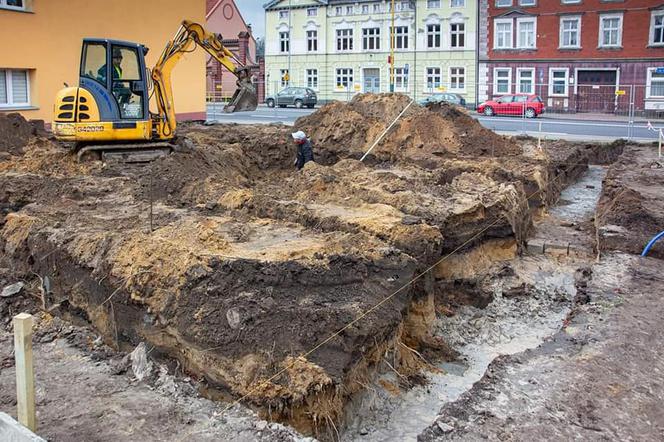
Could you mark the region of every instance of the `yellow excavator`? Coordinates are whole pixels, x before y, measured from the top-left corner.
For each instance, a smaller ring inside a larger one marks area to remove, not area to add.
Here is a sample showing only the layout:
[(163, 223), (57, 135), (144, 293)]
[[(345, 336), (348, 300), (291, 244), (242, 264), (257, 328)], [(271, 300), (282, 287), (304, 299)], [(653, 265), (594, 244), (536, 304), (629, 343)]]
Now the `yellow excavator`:
[[(171, 72), (182, 56), (200, 46), (237, 77), (237, 89), (228, 105), (224, 108), (225, 112), (251, 111), (257, 108), (257, 93), (251, 79), (251, 66), (244, 66), (222, 43), (221, 36), (209, 32), (200, 24), (185, 20), (172, 40), (168, 42), (156, 65), (150, 70), (146, 68), (145, 59), (148, 49), (141, 44), (115, 40), (85, 38), (83, 43), (78, 87), (67, 87), (58, 92), (54, 107), (53, 132), (58, 140), (76, 143), (79, 158), (87, 154), (100, 155), (104, 158), (115, 157), (128, 162), (148, 161), (171, 152), (175, 147), (171, 142), (174, 138), (177, 124), (171, 82)], [(150, 101), (153, 95), (156, 106), (156, 113), (150, 112)]]

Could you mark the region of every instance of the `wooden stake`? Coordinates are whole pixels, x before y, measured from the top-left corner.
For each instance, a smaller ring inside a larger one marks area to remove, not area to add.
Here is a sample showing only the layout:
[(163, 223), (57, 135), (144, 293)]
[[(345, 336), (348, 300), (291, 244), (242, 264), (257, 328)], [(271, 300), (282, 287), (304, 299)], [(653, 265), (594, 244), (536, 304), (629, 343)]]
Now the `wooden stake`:
[(15, 359), (17, 394), (17, 409), (18, 421), (27, 428), (34, 432), (36, 431), (35, 397), (33, 360), (32, 347), (32, 333), (33, 317), (26, 313), (20, 313), (13, 318), (14, 334)]

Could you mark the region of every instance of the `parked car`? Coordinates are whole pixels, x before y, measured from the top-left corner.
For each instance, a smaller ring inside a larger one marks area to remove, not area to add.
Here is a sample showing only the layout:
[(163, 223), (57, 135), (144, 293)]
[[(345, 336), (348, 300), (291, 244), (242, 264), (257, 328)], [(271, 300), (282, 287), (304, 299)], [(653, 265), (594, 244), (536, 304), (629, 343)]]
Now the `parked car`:
[(430, 103), (436, 103), (445, 102), (457, 105), (464, 106), (466, 105), (466, 101), (461, 95), (453, 93), (436, 93), (422, 99), (418, 101), (418, 104), (425, 106)]
[(487, 116), (500, 115), (505, 115), (520, 116), (524, 115), (528, 118), (534, 118), (541, 114), (545, 111), (545, 106), (540, 96), (532, 94), (513, 94), (503, 96), (495, 100), (489, 100), (480, 104), (477, 109), (478, 112)]
[(268, 96), (265, 101), (269, 108), (277, 105), (280, 107), (285, 107), (291, 105), (297, 108), (301, 108), (305, 106), (312, 109), (317, 103), (317, 97), (315, 92), (313, 89), (300, 87), (287, 87), (273, 96)]

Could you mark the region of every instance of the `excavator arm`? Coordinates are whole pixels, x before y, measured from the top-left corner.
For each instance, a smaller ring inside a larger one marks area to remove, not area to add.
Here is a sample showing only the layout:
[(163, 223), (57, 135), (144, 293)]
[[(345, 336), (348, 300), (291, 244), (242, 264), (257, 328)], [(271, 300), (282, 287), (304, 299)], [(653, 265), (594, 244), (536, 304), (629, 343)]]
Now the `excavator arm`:
[(250, 67), (243, 66), (227, 48), (222, 44), (221, 37), (208, 31), (200, 24), (185, 20), (172, 40), (167, 43), (166, 47), (152, 70), (152, 77), (157, 108), (157, 113), (153, 118), (153, 126), (159, 139), (167, 139), (172, 138), (176, 128), (176, 121), (171, 80), (172, 70), (179, 61), (185, 54), (194, 50), (196, 46), (200, 46), (237, 77), (238, 88), (230, 102), (225, 108), (226, 112), (248, 111), (255, 110), (257, 106), (257, 96), (255, 87), (251, 81)]

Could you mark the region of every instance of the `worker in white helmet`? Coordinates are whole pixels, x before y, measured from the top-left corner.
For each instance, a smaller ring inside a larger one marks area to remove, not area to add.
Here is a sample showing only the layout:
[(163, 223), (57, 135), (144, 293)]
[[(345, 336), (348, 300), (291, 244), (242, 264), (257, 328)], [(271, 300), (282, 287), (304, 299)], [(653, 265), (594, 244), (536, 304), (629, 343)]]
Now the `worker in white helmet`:
[(297, 147), (297, 152), (296, 159), (294, 164), (298, 170), (302, 169), (307, 162), (314, 160), (313, 153), (313, 147), (311, 142), (303, 131), (298, 131), (291, 134)]

